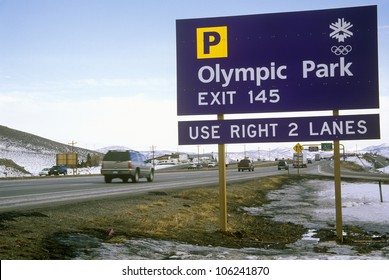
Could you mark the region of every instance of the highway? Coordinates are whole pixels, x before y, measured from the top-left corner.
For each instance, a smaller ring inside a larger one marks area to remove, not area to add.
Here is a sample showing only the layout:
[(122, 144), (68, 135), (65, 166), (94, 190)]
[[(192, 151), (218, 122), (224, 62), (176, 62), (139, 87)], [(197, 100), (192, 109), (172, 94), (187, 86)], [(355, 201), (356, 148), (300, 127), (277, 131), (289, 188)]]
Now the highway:
[[(23, 209), (29, 209), (44, 206), (80, 201), (136, 195), (153, 191), (162, 191), (166, 190), (190, 188), (199, 186), (212, 185), (218, 184), (218, 173), (217, 169), (209, 170), (204, 168), (203, 170), (172, 172), (157, 172), (154, 181), (150, 183), (143, 179), (138, 183), (123, 183), (119, 180), (115, 180), (110, 184), (105, 184), (102, 176), (82, 176), (78, 177), (66, 176), (61, 176), (46, 178), (41, 178), (10, 180), (0, 180), (0, 212)], [(227, 182), (235, 182), (248, 180), (261, 177), (288, 174), (285, 170), (278, 171), (276, 166), (268, 167), (257, 167), (254, 172), (238, 172), (237, 169), (227, 169)], [(333, 176), (333, 162), (329, 161), (324, 161), (319, 163), (309, 164), (307, 168), (299, 169), (299, 175), (310, 174), (329, 176)], [(342, 177), (359, 178), (375, 180), (384, 180), (389, 181), (389, 176), (376, 174), (348, 172), (342, 170)], [(297, 169), (290, 167), (289, 174), (297, 174)]]
[[(29, 208), (46, 205), (85, 200), (133, 195), (155, 191), (159, 191), (208, 185), (213, 185), (218, 183), (218, 173), (217, 169), (210, 170), (206, 169), (202, 170), (173, 172), (157, 172), (155, 176), (154, 182), (149, 183), (145, 179), (141, 179), (139, 183), (124, 183), (120, 180), (115, 180), (110, 184), (104, 183), (103, 176), (82, 176), (78, 177), (66, 176), (59, 176), (47, 178), (43, 178), (12, 180), (0, 180), (0, 211), (5, 211), (23, 208)], [(257, 177), (274, 175), (283, 173), (275, 167), (258, 168), (256, 172), (239, 172), (235, 169), (227, 170), (227, 178), (228, 182), (243, 180), (249, 180)]]
[[(359, 179), (377, 181), (382, 181), (389, 182), (389, 174), (387, 174), (376, 172), (356, 172), (344, 169), (342, 169), (341, 172), (341, 177), (344, 178)], [(311, 170), (306, 173), (315, 174), (326, 176), (333, 177), (334, 171), (334, 162), (332, 161), (321, 161), (319, 166), (318, 164), (317, 169), (318, 170)]]

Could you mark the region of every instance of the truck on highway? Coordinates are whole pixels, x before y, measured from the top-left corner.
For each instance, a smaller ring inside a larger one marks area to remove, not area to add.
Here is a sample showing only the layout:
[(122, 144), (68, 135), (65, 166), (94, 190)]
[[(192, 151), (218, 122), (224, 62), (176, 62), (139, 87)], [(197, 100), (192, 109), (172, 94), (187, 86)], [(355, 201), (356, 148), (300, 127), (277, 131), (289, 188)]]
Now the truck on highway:
[(306, 168), (307, 166), (307, 157), (305, 153), (294, 153), (293, 156), (293, 167), (296, 168)]
[(239, 173), (241, 171), (247, 170), (250, 171), (254, 171), (254, 166), (253, 161), (247, 158), (244, 159), (240, 161), (239, 161), (238, 165), (238, 169)]

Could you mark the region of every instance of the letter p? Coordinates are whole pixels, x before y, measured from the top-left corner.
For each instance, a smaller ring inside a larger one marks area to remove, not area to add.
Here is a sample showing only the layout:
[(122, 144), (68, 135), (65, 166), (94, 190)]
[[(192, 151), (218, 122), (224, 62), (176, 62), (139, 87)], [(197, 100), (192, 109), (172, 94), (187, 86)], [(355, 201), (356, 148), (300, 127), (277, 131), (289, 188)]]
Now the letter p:
[(197, 59), (214, 58), (219, 58), (228, 57), (227, 26), (222, 26), (218, 27), (196, 28), (197, 50)]
[(215, 32), (205, 32), (203, 33), (204, 37), (204, 54), (210, 54), (210, 50), (211, 46), (216, 46), (220, 43), (221, 39), (221, 37), (219, 33)]

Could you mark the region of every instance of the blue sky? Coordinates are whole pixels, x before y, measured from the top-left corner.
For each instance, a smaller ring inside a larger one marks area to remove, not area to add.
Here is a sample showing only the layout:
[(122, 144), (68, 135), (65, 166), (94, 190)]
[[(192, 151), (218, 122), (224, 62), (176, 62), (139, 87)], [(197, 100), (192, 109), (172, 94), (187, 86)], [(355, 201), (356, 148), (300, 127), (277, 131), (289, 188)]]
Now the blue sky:
[[(175, 1), (73, 0), (0, 0), (0, 124), (65, 143), (74, 141), (80, 146), (92, 149), (112, 145), (121, 145), (140, 150), (148, 150), (153, 144), (157, 149), (190, 150), (194, 147), (178, 147), (177, 134), (176, 97), (176, 46), (175, 19), (181, 19), (268, 13), (334, 8), (378, 4), (380, 77), (381, 123), (381, 140), (348, 143), (352, 149), (357, 145), (361, 147), (381, 143), (389, 143), (389, 134), (385, 132), (385, 120), (389, 118), (389, 88), (387, 79), (389, 72), (389, 1), (264, 1), (258, 0), (224, 1)], [(292, 146), (296, 143), (286, 143), (282, 146)], [(241, 144), (230, 149), (241, 149)], [(215, 149), (207, 146), (203, 150)]]

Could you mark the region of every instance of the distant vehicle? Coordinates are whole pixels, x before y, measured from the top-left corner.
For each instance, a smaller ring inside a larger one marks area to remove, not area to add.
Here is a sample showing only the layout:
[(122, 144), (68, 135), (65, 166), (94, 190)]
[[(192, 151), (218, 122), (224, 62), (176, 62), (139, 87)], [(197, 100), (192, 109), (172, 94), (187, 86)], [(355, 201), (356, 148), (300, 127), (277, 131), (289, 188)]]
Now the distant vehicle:
[(294, 153), (293, 156), (293, 167), (296, 168), (306, 168), (307, 166), (307, 157), (305, 153)]
[(278, 166), (278, 170), (284, 169), (287, 170), (289, 169), (289, 167), (286, 161), (280, 160), (282, 161), (278, 161), (278, 165), (276, 166)]
[(320, 154), (315, 154), (315, 161), (320, 161)]
[(49, 176), (49, 174), (50, 168), (44, 168), (39, 172), (39, 176)]
[(208, 168), (216, 167), (216, 163), (215, 162), (212, 162), (208, 163)]
[(188, 169), (201, 169), (203, 166), (200, 164), (193, 164), (189, 166)]
[(152, 182), (154, 179), (154, 169), (151, 163), (147, 162), (145, 156), (139, 152), (132, 150), (109, 150), (105, 155), (102, 162), (101, 173), (104, 177), (105, 183), (111, 183), (113, 179), (118, 178), (127, 183), (130, 178), (134, 183), (138, 182), (140, 178), (146, 178), (148, 182)]
[(252, 161), (248, 159), (245, 159), (241, 160), (238, 164), (238, 172), (247, 170), (250, 171), (254, 171), (254, 165)]
[(192, 164), (188, 166), (188, 169), (196, 169), (197, 167), (197, 165), (196, 164)]
[(59, 175), (64, 174), (62, 175), (67, 175), (67, 167), (64, 165), (56, 165), (52, 167), (51, 167), (48, 172), (48, 175)]

